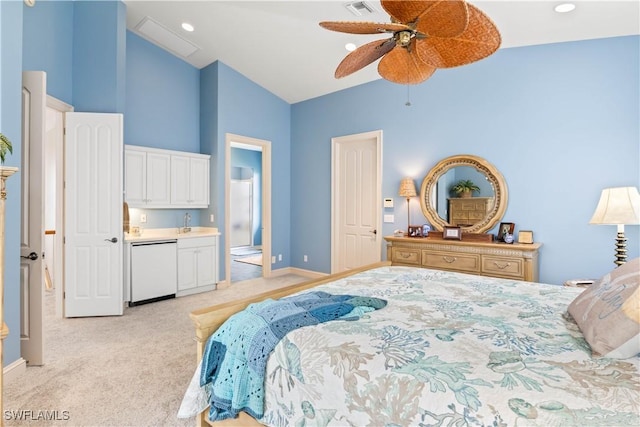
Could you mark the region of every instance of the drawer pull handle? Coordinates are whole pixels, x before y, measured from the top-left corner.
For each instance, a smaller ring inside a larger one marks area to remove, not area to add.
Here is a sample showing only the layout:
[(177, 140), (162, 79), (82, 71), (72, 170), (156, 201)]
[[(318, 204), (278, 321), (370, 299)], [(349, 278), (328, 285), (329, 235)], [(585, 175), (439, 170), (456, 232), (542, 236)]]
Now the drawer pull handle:
[(458, 259), (455, 257), (450, 257), (444, 256), (442, 257), (444, 261), (450, 264), (456, 261)]
[(407, 259), (411, 257), (411, 254), (409, 253), (401, 253), (403, 252), (399, 253), (399, 254), (402, 258)]
[(498, 268), (502, 270), (510, 266), (510, 263), (508, 262), (502, 265), (501, 265), (497, 262), (494, 261), (494, 265)]

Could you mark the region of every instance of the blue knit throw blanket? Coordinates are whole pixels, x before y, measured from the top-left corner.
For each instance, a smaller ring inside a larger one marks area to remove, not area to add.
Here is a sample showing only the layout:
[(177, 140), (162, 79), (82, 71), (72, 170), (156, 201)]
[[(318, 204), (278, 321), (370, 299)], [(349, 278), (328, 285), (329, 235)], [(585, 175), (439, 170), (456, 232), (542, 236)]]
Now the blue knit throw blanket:
[(322, 323), (335, 319), (356, 320), (361, 314), (386, 306), (386, 301), (378, 298), (347, 295), (333, 295), (325, 292), (315, 291), (276, 300), (269, 299), (259, 303), (249, 305), (246, 309), (230, 317), (208, 340), (203, 357), (200, 379), (200, 385), (205, 386), (210, 396), (210, 407), (209, 416), (212, 421), (234, 418), (243, 410), (258, 419), (264, 415), (264, 387), (266, 364), (268, 357), (278, 343), (288, 332), (300, 327)]

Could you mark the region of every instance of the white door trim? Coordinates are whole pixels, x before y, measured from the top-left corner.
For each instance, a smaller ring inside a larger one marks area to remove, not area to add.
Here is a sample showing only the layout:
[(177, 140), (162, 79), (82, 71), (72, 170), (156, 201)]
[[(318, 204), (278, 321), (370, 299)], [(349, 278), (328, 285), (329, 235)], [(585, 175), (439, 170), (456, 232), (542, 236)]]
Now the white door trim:
[(65, 118), (64, 113), (74, 111), (74, 107), (47, 94), (47, 107), (48, 107), (62, 114), (62, 122), (63, 128), (59, 138), (56, 142), (55, 152), (56, 176), (56, 194), (58, 199), (56, 202), (56, 218), (55, 227), (56, 231), (54, 268), (55, 298), (55, 314), (58, 319), (64, 317), (64, 297), (63, 299), (64, 285), (63, 281), (64, 275), (64, 248), (63, 244), (64, 228), (64, 201), (63, 197), (64, 191), (64, 134)]
[(245, 144), (261, 148), (262, 154), (262, 209), (261, 213), (262, 219), (262, 277), (267, 278), (271, 276), (271, 246), (272, 242), (271, 225), (271, 142), (268, 141), (229, 133), (225, 133), (225, 235), (225, 282), (228, 286), (231, 282), (230, 227), (230, 197), (231, 175), (231, 148), (233, 143)]
[(383, 134), (382, 130), (377, 130), (368, 132), (337, 137), (332, 138), (331, 143), (331, 156), (332, 160), (331, 165), (331, 230), (331, 274), (337, 273), (338, 260), (341, 255), (339, 250), (340, 246), (340, 236), (338, 222), (338, 216), (341, 208), (340, 203), (341, 198), (339, 193), (340, 171), (339, 165), (342, 160), (339, 156), (339, 145), (373, 138), (376, 142), (377, 170), (376, 174), (378, 185), (376, 189), (376, 210), (375, 214), (376, 222), (376, 244), (380, 255), (382, 250), (381, 221), (382, 191), (382, 138)]

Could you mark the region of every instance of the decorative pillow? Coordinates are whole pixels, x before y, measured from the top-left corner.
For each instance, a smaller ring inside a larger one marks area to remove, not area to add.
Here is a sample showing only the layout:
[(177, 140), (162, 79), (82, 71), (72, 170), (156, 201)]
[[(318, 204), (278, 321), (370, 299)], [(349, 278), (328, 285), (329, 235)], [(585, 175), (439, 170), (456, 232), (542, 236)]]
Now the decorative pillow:
[(570, 303), (568, 311), (577, 323), (585, 338), (591, 347), (594, 356), (599, 356), (622, 359), (632, 357), (640, 353), (640, 258), (636, 258), (616, 268), (590, 286)]

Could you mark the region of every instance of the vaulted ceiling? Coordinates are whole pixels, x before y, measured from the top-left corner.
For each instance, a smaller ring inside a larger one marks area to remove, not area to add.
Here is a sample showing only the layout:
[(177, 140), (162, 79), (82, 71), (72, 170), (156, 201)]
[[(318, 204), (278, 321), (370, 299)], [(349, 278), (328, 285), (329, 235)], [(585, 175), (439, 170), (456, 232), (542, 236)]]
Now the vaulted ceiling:
[[(344, 46), (350, 42), (360, 45), (386, 36), (344, 34), (323, 29), (317, 24), (321, 21), (359, 21), (390, 22), (379, 1), (364, 0), (365, 5), (356, 4), (356, 8), (369, 13), (358, 16), (346, 7), (348, 0), (300, 1), (291, 0), (283, 1), (225, 1), (211, 0), (189, 1), (153, 1), (127, 0), (127, 28), (196, 67), (201, 68), (219, 60), (289, 103), (295, 103), (381, 78), (374, 63), (347, 77), (340, 79), (334, 79), (335, 69), (347, 52)], [(577, 6), (573, 12), (559, 14), (553, 10), (561, 1), (536, 0), (532, 1), (517, 0), (501, 1), (475, 0), (470, 2), (486, 13), (496, 24), (502, 35), (501, 49), (521, 46), (640, 34), (640, 0), (614, 1), (572, 1)], [(180, 27), (184, 21), (194, 26), (194, 32), (188, 32)]]

